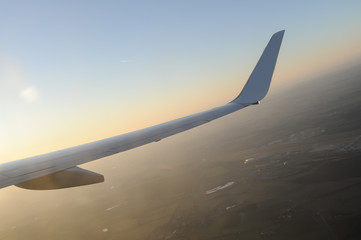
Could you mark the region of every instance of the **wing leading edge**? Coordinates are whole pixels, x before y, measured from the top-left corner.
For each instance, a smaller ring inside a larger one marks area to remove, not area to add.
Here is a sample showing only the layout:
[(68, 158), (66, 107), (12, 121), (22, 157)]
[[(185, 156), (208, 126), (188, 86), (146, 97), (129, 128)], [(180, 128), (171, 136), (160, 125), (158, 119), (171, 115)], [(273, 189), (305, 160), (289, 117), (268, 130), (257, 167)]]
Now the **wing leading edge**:
[(78, 165), (105, 157), (150, 143), (158, 141), (162, 139), (204, 124), (253, 104), (256, 104), (265, 97), (268, 91), (277, 59), (284, 32), (284, 30), (274, 34), (270, 40), (241, 93), (232, 101), (224, 105), (202, 112), (154, 126), (136, 131), (97, 141), (37, 156), (6, 163), (0, 164), (0, 189), (12, 185), (28, 189), (54, 189), (86, 185), (104, 181), (103, 176), (77, 167)]

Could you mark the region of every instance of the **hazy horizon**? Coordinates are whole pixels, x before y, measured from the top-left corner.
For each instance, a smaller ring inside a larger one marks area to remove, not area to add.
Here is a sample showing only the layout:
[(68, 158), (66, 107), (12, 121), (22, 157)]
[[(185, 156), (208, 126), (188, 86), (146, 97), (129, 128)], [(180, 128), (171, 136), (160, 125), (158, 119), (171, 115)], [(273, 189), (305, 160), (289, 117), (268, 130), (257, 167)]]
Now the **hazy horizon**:
[(276, 235), (281, 239), (299, 238), (323, 239), (329, 236), (345, 237), (350, 233), (359, 235), (356, 223), (359, 205), (359, 160), (361, 146), (360, 113), (361, 72), (359, 67), (353, 67), (316, 80), (300, 83), (297, 87), (281, 90), (258, 105), (246, 108), (231, 115), (161, 141), (82, 165), (81, 167), (105, 175), (105, 183), (66, 189), (43, 191), (26, 190), (12, 186), (0, 190), (2, 217), (0, 221), (0, 238), (13, 239), (24, 239), (30, 235), (38, 239), (62, 239), (66, 238), (109, 239), (165, 239), (170, 235), (174, 239), (209, 239), (225, 236), (229, 239), (256, 238), (265, 234)]

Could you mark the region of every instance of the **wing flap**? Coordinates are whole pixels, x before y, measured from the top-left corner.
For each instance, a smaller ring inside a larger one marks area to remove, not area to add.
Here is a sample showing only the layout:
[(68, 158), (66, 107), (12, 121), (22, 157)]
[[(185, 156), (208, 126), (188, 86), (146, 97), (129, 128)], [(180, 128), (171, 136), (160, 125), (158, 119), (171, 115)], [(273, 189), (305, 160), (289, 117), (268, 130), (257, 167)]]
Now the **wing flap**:
[(46, 175), (41, 177), (22, 182), (15, 185), (21, 188), (32, 190), (48, 190), (66, 188), (86, 185), (103, 182), (104, 180), (104, 176), (100, 174), (87, 170), (77, 167), (72, 168), (61, 171), (51, 174)]

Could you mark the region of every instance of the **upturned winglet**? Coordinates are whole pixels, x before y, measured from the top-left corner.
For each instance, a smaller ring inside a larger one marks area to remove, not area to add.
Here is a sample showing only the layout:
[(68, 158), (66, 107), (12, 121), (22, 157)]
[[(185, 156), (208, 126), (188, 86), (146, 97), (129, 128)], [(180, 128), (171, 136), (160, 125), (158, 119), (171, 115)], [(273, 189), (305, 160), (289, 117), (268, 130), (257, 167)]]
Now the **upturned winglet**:
[(258, 62), (250, 76), (246, 84), (239, 95), (231, 102), (244, 105), (256, 104), (265, 97), (269, 89), (272, 77), (276, 63), (279, 51), (285, 30), (283, 30), (274, 34), (271, 38)]

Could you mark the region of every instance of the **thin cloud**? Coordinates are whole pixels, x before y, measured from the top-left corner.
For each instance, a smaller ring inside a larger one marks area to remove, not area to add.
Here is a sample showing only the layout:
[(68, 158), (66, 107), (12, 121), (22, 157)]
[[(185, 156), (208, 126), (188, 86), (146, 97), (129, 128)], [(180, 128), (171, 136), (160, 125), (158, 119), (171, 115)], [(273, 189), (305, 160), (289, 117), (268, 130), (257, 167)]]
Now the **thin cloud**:
[(21, 65), (17, 64), (13, 61), (8, 60), (1, 63), (0, 67), (2, 72), (1, 91), (7, 93), (5, 94), (15, 96), (17, 95), (28, 103), (32, 103), (36, 101), (39, 97), (39, 92), (37, 88), (30, 82), (28, 77), (21, 66)]
[(121, 63), (126, 63), (135, 62), (132, 60), (123, 59), (125, 60), (120, 60)]
[(20, 92), (20, 97), (22, 97), (26, 102), (31, 103), (36, 101), (39, 97), (39, 95), (37, 89), (33, 86), (26, 88)]

